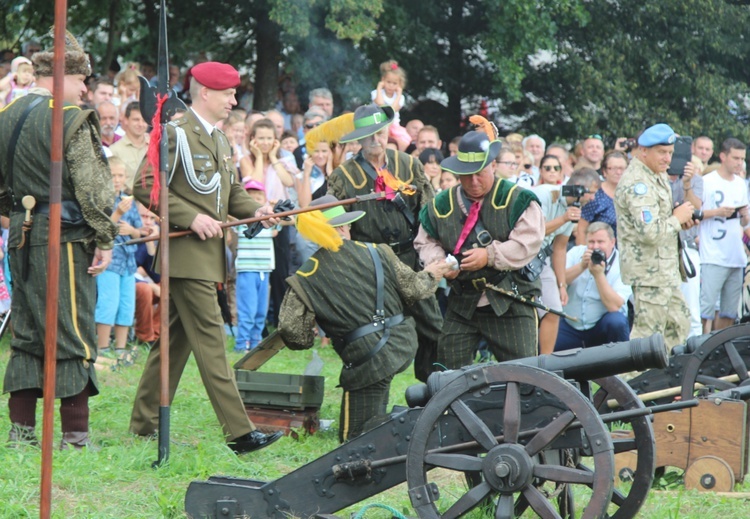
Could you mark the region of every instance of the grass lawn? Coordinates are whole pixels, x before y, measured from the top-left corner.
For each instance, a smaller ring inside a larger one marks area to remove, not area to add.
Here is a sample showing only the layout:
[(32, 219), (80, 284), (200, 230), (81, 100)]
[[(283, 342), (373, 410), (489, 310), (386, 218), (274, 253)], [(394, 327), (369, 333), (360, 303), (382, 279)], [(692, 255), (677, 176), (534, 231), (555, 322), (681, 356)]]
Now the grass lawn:
[[(102, 449), (98, 452), (54, 452), (52, 516), (56, 518), (184, 518), (184, 494), (191, 480), (203, 480), (212, 475), (224, 475), (263, 480), (275, 479), (337, 447), (337, 423), (341, 392), (336, 386), (341, 363), (331, 348), (318, 350), (324, 362), (323, 374), (326, 378), (326, 396), (320, 415), (321, 419), (335, 420), (331, 430), (308, 436), (301, 434), (298, 440), (286, 437), (267, 449), (240, 457), (235, 456), (224, 444), (221, 431), (200, 380), (197, 368), (191, 359), (180, 384), (171, 413), (171, 434), (172, 440), (169, 465), (153, 470), (150, 465), (157, 458), (157, 442), (136, 438), (128, 433), (128, 423), (133, 400), (145, 356), (143, 351), (135, 365), (119, 372), (100, 371), (100, 395), (91, 399), (91, 437)], [(40, 450), (33, 448), (12, 449), (0, 447), (0, 518), (18, 519), (39, 516)], [(686, 492), (678, 485), (667, 491), (653, 491), (638, 517), (741, 519), (750, 516), (750, 504), (744, 499), (721, 497), (708, 493)], [(402, 485), (338, 513), (342, 518), (358, 511), (367, 503), (383, 503), (414, 517), (406, 492), (406, 484)], [(302, 373), (312, 353), (284, 350), (271, 360), (261, 371), (285, 373)], [(392, 386), (391, 403), (404, 405), (404, 389), (415, 382), (410, 371), (396, 377)], [(3, 395), (0, 404), (0, 442), (4, 441), (8, 424), (7, 395)], [(7, 336), (0, 345), (0, 370), (4, 373), (9, 354)], [(366, 517), (391, 517), (384, 510), (370, 510)], [(59, 444), (59, 414), (55, 414), (56, 444)], [(750, 483), (736, 486), (737, 492), (750, 492)], [(453, 485), (458, 496), (464, 492), (461, 480)], [(41, 434), (41, 400), (38, 409), (38, 430)], [(240, 354), (229, 353), (230, 362), (238, 361)]]

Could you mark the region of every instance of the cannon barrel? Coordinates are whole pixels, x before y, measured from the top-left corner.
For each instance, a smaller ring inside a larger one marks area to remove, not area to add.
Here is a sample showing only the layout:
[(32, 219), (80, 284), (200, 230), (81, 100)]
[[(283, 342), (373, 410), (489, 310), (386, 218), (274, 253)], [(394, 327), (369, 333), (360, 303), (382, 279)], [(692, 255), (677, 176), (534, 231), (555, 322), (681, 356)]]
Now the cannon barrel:
[[(520, 364), (542, 368), (547, 371), (558, 372), (566, 379), (589, 380), (635, 371), (642, 371), (653, 368), (662, 368), (668, 366), (667, 351), (662, 334), (655, 334), (649, 337), (594, 347), (577, 349), (504, 362), (504, 364)], [(426, 384), (419, 384), (409, 387), (406, 391), (406, 400), (409, 407), (420, 407), (426, 405), (429, 398), (452, 381), (461, 376), (467, 370), (479, 368), (476, 366), (468, 366), (460, 369), (434, 373), (430, 375)]]

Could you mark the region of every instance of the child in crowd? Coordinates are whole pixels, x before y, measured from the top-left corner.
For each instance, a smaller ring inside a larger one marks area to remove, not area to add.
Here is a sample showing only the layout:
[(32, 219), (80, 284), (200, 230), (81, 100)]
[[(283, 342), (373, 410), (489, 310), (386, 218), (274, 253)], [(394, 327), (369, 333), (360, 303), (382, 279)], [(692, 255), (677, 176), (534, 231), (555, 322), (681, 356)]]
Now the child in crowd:
[(246, 128), (243, 113), (237, 110), (233, 110), (223, 122), (223, 130), (229, 143), (233, 150), (233, 161), (240, 174), (240, 178), (249, 177), (252, 171), (252, 163), (248, 157), (249, 153), (244, 144), (246, 140)]
[[(153, 262), (156, 254), (157, 240), (138, 244), (135, 254), (137, 269), (135, 276), (136, 280), (135, 319), (135, 335), (140, 342), (152, 344), (157, 340), (160, 334), (160, 275), (153, 270)], [(159, 229), (155, 215), (149, 209), (137, 201), (137, 209), (142, 222), (142, 234), (147, 236), (158, 235)]]
[[(252, 239), (245, 237), (246, 224), (237, 228), (238, 239), (237, 254), (235, 262), (236, 274), (236, 291), (238, 322), (238, 328), (234, 350), (239, 353), (255, 348), (261, 340), (261, 335), (264, 328), (269, 304), (269, 274), (275, 267), (275, 259), (273, 239), (279, 232), (274, 228), (264, 228)], [(248, 180), (244, 186), (249, 195), (260, 204), (266, 204), (266, 193), (263, 185), (255, 180)]]
[(436, 193), (442, 190), (440, 187), (440, 183), (441, 169), (440, 164), (444, 158), (440, 150), (433, 148), (425, 148), (419, 156), (419, 161), (423, 164), (425, 176), (432, 186)]
[(248, 148), (251, 153), (251, 159), (253, 166), (251, 174), (252, 179), (265, 187), (265, 193), (269, 200), (283, 200), (289, 198), (287, 188), (293, 187), (295, 178), (298, 172), (293, 156), (281, 157), (279, 152), (281, 145), (276, 136), (274, 123), (268, 119), (261, 119), (254, 123), (249, 138)]
[(25, 96), (34, 85), (34, 78), (33, 67), (31, 61), (23, 56), (19, 56), (12, 60), (10, 73), (4, 78), (0, 79), (0, 107), (8, 104), (18, 97)]
[(116, 196), (111, 220), (119, 226), (119, 234), (116, 238), (111, 262), (106, 271), (97, 276), (97, 301), (95, 309), (95, 320), (97, 324), (98, 346), (100, 353), (111, 354), (109, 348), (111, 331), (113, 324), (115, 329), (115, 353), (119, 356), (125, 357), (128, 332), (133, 323), (135, 308), (135, 275), (137, 268), (135, 256), (137, 245), (121, 245), (127, 241), (141, 236), (142, 221), (132, 196), (128, 196), (125, 191), (126, 168), (124, 162), (117, 157), (110, 157), (109, 162)]
[(281, 149), (287, 150), (292, 154), (296, 148), (299, 147), (299, 143), (298, 139), (296, 135), (293, 131), (285, 131), (282, 135), (280, 141), (281, 145)]
[(458, 184), (458, 176), (451, 172), (446, 170), (442, 170), (440, 176), (440, 189), (441, 191), (449, 189), (454, 186)]
[(395, 115), (392, 123), (389, 128), (389, 135), (395, 139), (398, 143), (400, 151), (404, 151), (411, 143), (411, 138), (405, 129), (400, 124), (399, 112), (405, 103), (405, 98), (403, 94), (403, 89), (406, 82), (406, 72), (393, 60), (389, 60), (380, 65), (381, 80), (377, 85), (376, 89), (371, 92), (371, 98), (376, 105), (380, 106), (389, 105), (394, 111)]

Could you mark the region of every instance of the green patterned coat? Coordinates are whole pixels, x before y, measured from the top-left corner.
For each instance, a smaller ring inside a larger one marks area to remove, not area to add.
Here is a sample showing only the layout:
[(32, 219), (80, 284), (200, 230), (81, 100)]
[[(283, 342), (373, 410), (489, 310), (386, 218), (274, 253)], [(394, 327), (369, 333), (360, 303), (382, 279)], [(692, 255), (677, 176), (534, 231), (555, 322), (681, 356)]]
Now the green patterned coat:
[[(58, 300), (58, 323), (56, 397), (63, 398), (79, 394), (90, 380), (96, 385), (94, 362), (96, 358), (96, 331), (93, 319), (96, 296), (96, 283), (86, 270), (91, 263), (94, 244), (103, 249), (111, 248), (118, 229), (109, 218), (114, 196), (111, 176), (100, 142), (98, 120), (93, 111), (67, 105), (64, 109), (64, 156), (62, 178), (62, 202), (77, 202), (84, 221), (76, 225), (63, 224), (61, 234), (60, 286)], [(11, 175), (8, 169), (8, 143), (21, 115), (31, 103), (41, 95), (43, 99), (29, 114), (18, 139), (12, 173), (12, 185), (1, 187), (0, 205), (4, 214), (10, 213), (9, 247), (11, 271), (14, 285), (12, 304), (14, 336), (11, 342), (12, 353), (5, 375), (4, 392), (43, 387), (44, 346), (47, 270), (48, 215), (36, 211), (28, 243), (30, 247), (28, 281), (23, 281), (18, 249), (24, 213), (14, 208), (8, 190), (10, 186), (17, 202), (25, 195), (34, 195), (39, 208), (49, 200), (50, 140), (52, 97), (47, 90), (37, 89), (5, 107), (0, 114), (0, 172), (6, 181)]]

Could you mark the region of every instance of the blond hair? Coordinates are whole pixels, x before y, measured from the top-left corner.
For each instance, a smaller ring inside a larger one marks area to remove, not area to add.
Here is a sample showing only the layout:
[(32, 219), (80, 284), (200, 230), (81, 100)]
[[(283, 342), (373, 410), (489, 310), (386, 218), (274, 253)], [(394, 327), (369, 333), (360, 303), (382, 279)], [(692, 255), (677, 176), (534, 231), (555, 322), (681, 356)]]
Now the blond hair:
[(404, 70), (398, 64), (395, 60), (389, 60), (382, 63), (379, 68), (380, 70), (381, 78), (385, 78), (386, 74), (390, 73), (395, 74), (399, 78), (402, 88), (404, 88), (406, 84), (406, 74)]

